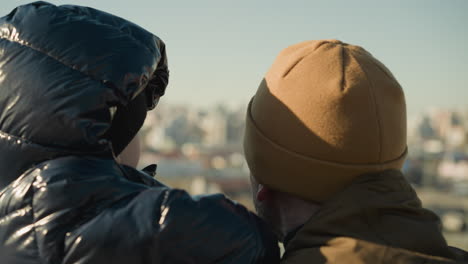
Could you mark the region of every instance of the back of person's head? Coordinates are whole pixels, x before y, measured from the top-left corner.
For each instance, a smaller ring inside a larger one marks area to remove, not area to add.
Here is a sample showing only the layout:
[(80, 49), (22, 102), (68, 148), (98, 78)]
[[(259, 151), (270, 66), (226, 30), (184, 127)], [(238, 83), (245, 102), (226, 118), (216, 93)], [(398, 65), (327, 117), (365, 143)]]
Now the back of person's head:
[(3, 174), (0, 178), (0, 188), (10, 182), (27, 168), (46, 160), (69, 155), (85, 155), (111, 158), (119, 154), (132, 139), (141, 127), (146, 116), (146, 111), (152, 109), (164, 93), (168, 80), (168, 70), (164, 43), (156, 36), (135, 24), (119, 17), (93, 8), (71, 5), (58, 6), (40, 1), (18, 7), (0, 20), (0, 109), (2, 109), (0, 117), (0, 169)]
[(390, 169), (400, 169), (407, 153), (406, 140), (406, 111), (404, 94), (401, 87), (388, 69), (363, 48), (333, 40), (320, 40), (300, 43), (287, 48), (281, 52), (264, 78), (248, 107), (244, 146), (246, 159), (252, 174), (257, 182), (273, 190), (290, 194), (307, 201), (323, 202), (344, 188), (359, 175)]

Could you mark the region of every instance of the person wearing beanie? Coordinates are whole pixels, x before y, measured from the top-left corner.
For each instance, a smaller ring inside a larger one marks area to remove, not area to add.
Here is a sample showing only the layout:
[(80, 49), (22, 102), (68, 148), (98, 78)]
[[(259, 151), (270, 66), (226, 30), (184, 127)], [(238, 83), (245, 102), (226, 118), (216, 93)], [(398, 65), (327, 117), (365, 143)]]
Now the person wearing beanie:
[(160, 264), (168, 263), (279, 263), (278, 240), (257, 216), (242, 206), (221, 195), (213, 195), (192, 197), (184, 191), (170, 188), (154, 179), (155, 165), (140, 171), (134, 168), (138, 162), (138, 133), (145, 119), (147, 111), (153, 109), (164, 94), (169, 75), (164, 42), (156, 36), (129, 21), (93, 8), (71, 5), (56, 6), (45, 2), (34, 2), (16, 8), (0, 20), (0, 264), (64, 263)]
[(468, 253), (448, 246), (441, 232), (439, 217), (423, 208), (417, 195), (400, 171), (408, 151), (406, 141), (406, 108), (403, 90), (393, 75), (386, 67), (363, 48), (336, 40), (321, 40), (304, 42), (288, 47), (280, 53), (262, 81), (247, 110), (244, 143), (245, 156), (250, 169), (254, 203), (259, 214), (270, 225), (285, 248), (281, 264), (311, 263), (468, 263)]

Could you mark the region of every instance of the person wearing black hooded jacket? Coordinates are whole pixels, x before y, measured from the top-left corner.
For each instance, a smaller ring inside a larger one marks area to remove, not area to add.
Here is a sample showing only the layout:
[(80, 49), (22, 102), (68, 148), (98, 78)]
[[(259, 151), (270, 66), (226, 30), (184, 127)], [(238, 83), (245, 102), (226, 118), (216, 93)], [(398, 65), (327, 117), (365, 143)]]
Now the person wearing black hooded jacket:
[(133, 138), (142, 125), (147, 111), (155, 107), (168, 82), (168, 69), (164, 43), (157, 37), (138, 26), (121, 18), (92, 8), (69, 5), (57, 6), (44, 2), (34, 2), (17, 8), (0, 20), (0, 263), (12, 264), (17, 263), (81, 263), (133, 263), (277, 263), (279, 259), (277, 242), (257, 216), (222, 195), (190, 196), (185, 191), (168, 188), (153, 178), (151, 168), (141, 171), (117, 163), (115, 159)]

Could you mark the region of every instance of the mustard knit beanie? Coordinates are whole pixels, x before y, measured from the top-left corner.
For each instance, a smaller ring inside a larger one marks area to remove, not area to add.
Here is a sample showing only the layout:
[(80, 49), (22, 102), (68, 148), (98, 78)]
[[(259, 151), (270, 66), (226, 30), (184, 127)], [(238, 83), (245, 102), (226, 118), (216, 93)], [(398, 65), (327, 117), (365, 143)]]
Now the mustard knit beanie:
[(388, 69), (363, 48), (343, 43), (336, 40), (320, 40), (300, 43), (287, 48), (281, 52), (264, 78), (248, 107), (244, 145), (245, 156), (252, 174), (258, 182), (272, 189), (296, 195), (306, 200), (319, 202), (324, 201), (347, 186), (356, 177), (365, 173), (381, 171), (387, 169), (401, 169), (407, 152), (406, 139), (406, 110), (404, 94), (401, 87)]

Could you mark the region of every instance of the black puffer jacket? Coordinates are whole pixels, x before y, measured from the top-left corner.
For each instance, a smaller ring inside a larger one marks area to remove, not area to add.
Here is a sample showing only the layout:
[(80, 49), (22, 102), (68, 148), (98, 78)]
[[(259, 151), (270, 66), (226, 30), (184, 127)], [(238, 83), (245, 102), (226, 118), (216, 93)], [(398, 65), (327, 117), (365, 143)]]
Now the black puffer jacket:
[(126, 104), (139, 93), (146, 92), (149, 109), (152, 105), (151, 98), (156, 92), (161, 94), (167, 82), (167, 66), (163, 42), (145, 30), (123, 19), (89, 8), (73, 6), (55, 6), (42, 1), (16, 8), (0, 21), (0, 263), (52, 263), (114, 263), (278, 263), (278, 254), (276, 242), (255, 215), (221, 195), (192, 197), (183, 191), (168, 188), (155, 180), (146, 173), (118, 165), (112, 157), (111, 144), (102, 137), (110, 126), (113, 106)]

